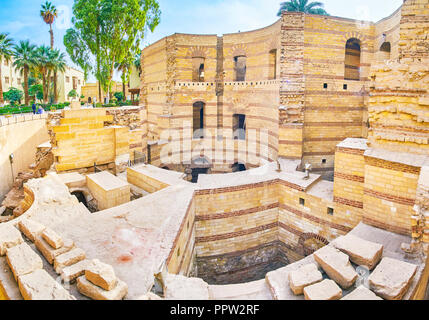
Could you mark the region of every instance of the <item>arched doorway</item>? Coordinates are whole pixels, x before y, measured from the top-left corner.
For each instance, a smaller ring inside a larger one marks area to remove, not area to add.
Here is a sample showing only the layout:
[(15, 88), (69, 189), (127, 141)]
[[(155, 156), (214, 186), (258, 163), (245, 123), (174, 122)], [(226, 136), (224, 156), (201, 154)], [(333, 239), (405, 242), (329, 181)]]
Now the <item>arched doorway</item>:
[(242, 172), (247, 170), (245, 165), (241, 163), (237, 163), (239, 162), (235, 163), (234, 163), (231, 168), (232, 168), (232, 172)]
[(346, 45), (345, 56), (345, 67), (344, 80), (352, 80), (359, 81), (360, 79), (361, 52), (361, 44), (360, 39), (352, 38), (347, 41)]
[(391, 52), (391, 46), (390, 42), (385, 42), (381, 45), (379, 55), (380, 61), (390, 60)]
[(203, 157), (199, 157), (192, 160), (191, 171), (193, 172), (191, 173), (192, 177), (191, 182), (193, 183), (197, 183), (200, 174), (208, 174), (211, 167), (211, 163), (210, 162), (207, 158)]

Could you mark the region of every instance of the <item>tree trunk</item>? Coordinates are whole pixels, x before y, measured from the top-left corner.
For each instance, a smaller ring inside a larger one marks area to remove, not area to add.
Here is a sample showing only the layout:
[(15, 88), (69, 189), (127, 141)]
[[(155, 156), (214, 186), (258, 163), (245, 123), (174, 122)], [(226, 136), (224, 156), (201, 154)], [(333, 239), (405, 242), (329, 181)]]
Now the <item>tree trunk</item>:
[(50, 24), (50, 32), (49, 30), (50, 36), (51, 48), (53, 51), (54, 47), (54, 37), (52, 28), (52, 24)]
[(44, 104), (47, 104), (48, 102), (49, 89), (47, 83), (47, 77), (44, 73), (44, 75), (42, 75), (43, 88), (43, 96)]
[[(97, 71), (99, 78), (100, 76), (100, 35), (99, 37), (100, 30), (100, 26), (98, 20), (98, 16), (97, 19), (97, 27), (96, 42), (97, 48)], [(98, 79), (99, 86), (98, 87), (99, 99), (99, 103), (104, 103), (100, 100), (102, 100), (101, 83), (101, 79)]]
[(2, 60), (0, 56), (0, 105), (4, 104), (3, 91), (2, 82), (1, 78), (2, 80), (2, 75), (1, 68)]
[(25, 105), (28, 106), (29, 106), (29, 95), (28, 78), (28, 66), (24, 66), (24, 85), (25, 101)]
[(57, 71), (54, 71), (54, 79), (53, 83), (54, 87), (54, 104), (57, 104), (58, 103), (58, 99), (57, 84)]
[(122, 84), (123, 88), (122, 87), (123, 91), (123, 98), (125, 102), (126, 100), (126, 94), (125, 83), (123, 80)]

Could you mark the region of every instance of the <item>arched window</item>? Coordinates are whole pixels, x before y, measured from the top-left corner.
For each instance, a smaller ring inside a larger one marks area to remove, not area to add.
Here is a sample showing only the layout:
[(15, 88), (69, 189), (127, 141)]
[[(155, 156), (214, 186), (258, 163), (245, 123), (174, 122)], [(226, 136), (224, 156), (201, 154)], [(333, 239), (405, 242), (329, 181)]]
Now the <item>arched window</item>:
[(232, 172), (239, 172), (246, 171), (246, 166), (244, 164), (240, 163), (236, 162), (238, 163), (234, 163), (232, 167)]
[(361, 41), (355, 38), (353, 38), (348, 40), (346, 44), (345, 57), (345, 69), (344, 80), (360, 80), (360, 71), (361, 49)]
[(192, 60), (193, 66), (192, 81), (195, 82), (204, 82), (205, 68), (205, 58), (201, 57), (194, 57)]
[(391, 50), (391, 46), (390, 42), (384, 42), (381, 46), (380, 48), (379, 57), (381, 61), (388, 60), (390, 60)]
[(277, 51), (278, 50), (274, 49), (269, 52), (269, 80), (273, 80), (276, 79), (277, 73)]
[(234, 68), (235, 74), (234, 81), (246, 81), (246, 72), (247, 68), (246, 64), (247, 60), (246, 56), (237, 56), (235, 57), (234, 58)]
[(194, 139), (200, 139), (204, 138), (204, 134), (205, 120), (204, 114), (205, 104), (202, 102), (197, 102), (193, 104), (193, 130), (194, 134), (193, 135)]

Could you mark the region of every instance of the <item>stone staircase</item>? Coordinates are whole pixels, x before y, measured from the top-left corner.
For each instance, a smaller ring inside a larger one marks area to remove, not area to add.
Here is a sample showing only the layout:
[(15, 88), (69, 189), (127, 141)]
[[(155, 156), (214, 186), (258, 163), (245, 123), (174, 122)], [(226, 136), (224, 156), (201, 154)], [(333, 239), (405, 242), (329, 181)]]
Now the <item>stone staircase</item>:
[(33, 220), (23, 218), (16, 227), (11, 224), (0, 225), (0, 292), (3, 299), (18, 300), (74, 300), (78, 299), (111, 300), (122, 300), (128, 292), (128, 286), (116, 277), (113, 268), (109, 265), (103, 263), (96, 259), (90, 260), (86, 258), (85, 251), (77, 247), (71, 239), (64, 238), (53, 230)]

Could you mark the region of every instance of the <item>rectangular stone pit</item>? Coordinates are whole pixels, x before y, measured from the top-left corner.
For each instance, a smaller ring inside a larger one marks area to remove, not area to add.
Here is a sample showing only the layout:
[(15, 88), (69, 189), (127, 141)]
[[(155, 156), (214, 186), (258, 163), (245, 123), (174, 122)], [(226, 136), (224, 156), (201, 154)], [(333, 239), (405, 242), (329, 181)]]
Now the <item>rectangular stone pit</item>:
[(97, 201), (99, 210), (104, 210), (121, 205), (130, 201), (131, 192), (130, 185), (126, 182), (122, 180), (108, 172), (105, 171), (93, 174), (87, 176), (87, 185), (90, 191), (93, 196)]

